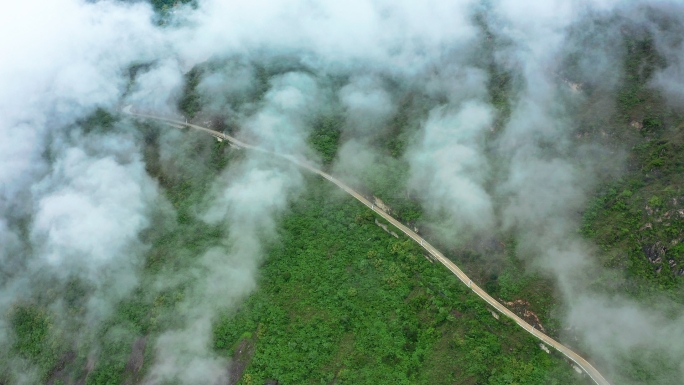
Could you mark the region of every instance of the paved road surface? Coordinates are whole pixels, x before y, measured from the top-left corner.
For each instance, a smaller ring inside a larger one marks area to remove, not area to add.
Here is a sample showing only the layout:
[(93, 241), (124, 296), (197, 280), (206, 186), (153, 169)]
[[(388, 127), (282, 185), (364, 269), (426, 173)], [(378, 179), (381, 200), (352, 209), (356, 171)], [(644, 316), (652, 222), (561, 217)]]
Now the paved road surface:
[(280, 154), (245, 143), (231, 136), (200, 126), (172, 119), (149, 115), (133, 113), (128, 106), (122, 111), (134, 116), (152, 119), (164, 122), (176, 127), (180, 126), (190, 127), (207, 133), (222, 140), (226, 140), (237, 146), (267, 153), (287, 160), (323, 177), (333, 183), (365, 205), (389, 222), (419, 244), (437, 260), (452, 272), (477, 295), (501, 313), (512, 319), (521, 327), (548, 345), (553, 347), (575, 363), (599, 385), (611, 385), (608, 381), (586, 360), (568, 348), (532, 326), (496, 300), (468, 278), (462, 270), (419, 235), (382, 210), (375, 207), (373, 203), (341, 181), (318, 169), (306, 162), (289, 155)]

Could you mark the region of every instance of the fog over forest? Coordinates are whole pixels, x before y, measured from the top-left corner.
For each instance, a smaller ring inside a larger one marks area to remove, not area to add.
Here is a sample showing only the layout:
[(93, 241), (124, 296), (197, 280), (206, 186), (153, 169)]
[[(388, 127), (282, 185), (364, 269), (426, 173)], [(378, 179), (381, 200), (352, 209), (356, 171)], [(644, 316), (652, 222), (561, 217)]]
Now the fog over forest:
[[(218, 156), (204, 135), (136, 119), (121, 112), (127, 106), (140, 113), (183, 120), (225, 132), (261, 148), (306, 160), (369, 195), (384, 198), (400, 218), (449, 252), (472, 251), (485, 276), (513, 252), (527, 274), (550, 282), (556, 303), (550, 316), (558, 321), (558, 340), (571, 343), (613, 383), (639, 383), (639, 373), (647, 373), (642, 383), (684, 383), (684, 290), (674, 266), (671, 292), (657, 287), (634, 296), (629, 282), (642, 282), (599, 258), (607, 249), (582, 231), (589, 209), (605, 184), (648, 169), (634, 169), (632, 150), (661, 134), (648, 132), (651, 113), (659, 112), (658, 125), (682, 128), (684, 99), (684, 3), (677, 1), (562, 0), (532, 1), (492, 0), (422, 1), (351, 0), (346, 2), (197, 0), (189, 2), (137, 1), (26, 0), (9, 3), (0, 15), (0, 137), (0, 347), (0, 384), (101, 383), (93, 373), (112, 345), (143, 345), (145, 368), (132, 384), (232, 384), (235, 362), (215, 349), (215, 324), (222, 315), (235, 313), (260, 286), (260, 272), (270, 250), (282, 244), (280, 224), (307, 191), (307, 171), (262, 153), (242, 150)], [(142, 316), (147, 326), (137, 330), (121, 317), (123, 303), (154, 303)], [(38, 351), (22, 339), (18, 326), (27, 319), (50, 326), (29, 333), (43, 345)], [(665, 212), (668, 202), (679, 190), (638, 204)], [(653, 109), (637, 107), (647, 98), (630, 93), (628, 87), (641, 81), (638, 88), (658, 102)], [(335, 131), (334, 146), (313, 140), (322, 127)], [(662, 247), (671, 254), (684, 234), (675, 230)], [(653, 56), (628, 66), (643, 43)], [(193, 233), (218, 239), (206, 247), (193, 243)]]

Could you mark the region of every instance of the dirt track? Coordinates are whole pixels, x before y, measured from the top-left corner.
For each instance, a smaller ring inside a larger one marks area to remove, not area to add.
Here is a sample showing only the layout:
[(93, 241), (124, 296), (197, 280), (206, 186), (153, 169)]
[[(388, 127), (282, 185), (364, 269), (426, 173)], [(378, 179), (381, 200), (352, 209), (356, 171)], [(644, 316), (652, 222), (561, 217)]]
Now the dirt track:
[(590, 363), (570, 349), (535, 328), (497, 301), (469, 279), (467, 275), (450, 260), (416, 233), (385, 212), (376, 208), (374, 204), (357, 192), (339, 180), (307, 163), (292, 156), (272, 152), (243, 142), (235, 138), (213, 130), (200, 126), (172, 119), (149, 115), (132, 113), (129, 106), (123, 109), (124, 113), (134, 116), (162, 121), (174, 126), (183, 126), (193, 128), (207, 133), (215, 137), (229, 142), (237, 146), (267, 153), (287, 160), (323, 177), (333, 183), (371, 209), (409, 237), (418, 243), (438, 261), (444, 265), (477, 295), (497, 310), (514, 321), (521, 327), (545, 343), (563, 354), (569, 359), (574, 362), (591, 377), (594, 382), (599, 385), (611, 385)]

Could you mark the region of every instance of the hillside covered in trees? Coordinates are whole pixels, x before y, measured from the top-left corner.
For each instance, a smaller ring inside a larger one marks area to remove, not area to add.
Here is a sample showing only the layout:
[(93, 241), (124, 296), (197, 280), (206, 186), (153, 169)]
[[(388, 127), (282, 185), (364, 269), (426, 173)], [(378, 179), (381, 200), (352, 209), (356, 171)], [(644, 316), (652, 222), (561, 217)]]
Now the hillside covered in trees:
[[(58, 0), (53, 11), (65, 20), (58, 25), (45, 21), (43, 39), (21, 27), (6, 47), (29, 47), (0, 67), (3, 84), (0, 125), (5, 141), (0, 150), (0, 345), (0, 384), (280, 384), (593, 384), (592, 379), (565, 356), (544, 344), (481, 299), (417, 243), (329, 181), (271, 153), (286, 154), (335, 176), (428, 240), (477, 284), (521, 318), (590, 361), (612, 384), (679, 384), (684, 382), (684, 130), (683, 7), (665, 2), (538, 2), (436, 1), (418, 5), (357, 1), (344, 5), (275, 2), (229, 4), (214, 0), (129, 2)], [(260, 151), (240, 147), (184, 125), (132, 116), (131, 111), (206, 127), (259, 147)], [(29, 4), (10, 9), (17, 21), (31, 13)]]

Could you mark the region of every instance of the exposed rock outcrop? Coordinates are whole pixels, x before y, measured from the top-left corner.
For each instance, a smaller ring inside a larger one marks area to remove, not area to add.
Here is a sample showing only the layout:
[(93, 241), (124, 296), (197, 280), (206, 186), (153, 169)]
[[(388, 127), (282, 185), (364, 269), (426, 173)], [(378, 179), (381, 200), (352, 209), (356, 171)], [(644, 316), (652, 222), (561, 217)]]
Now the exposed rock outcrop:
[(534, 327), (543, 332), (546, 333), (545, 329), (541, 323), (538, 316), (533, 312), (527, 309), (530, 307), (529, 302), (522, 300), (518, 300), (510, 302), (502, 302), (506, 305), (512, 310), (519, 316)]
[(660, 263), (665, 255), (667, 249), (663, 244), (659, 241), (654, 244), (650, 246), (644, 246), (642, 249), (648, 259), (650, 263)]

